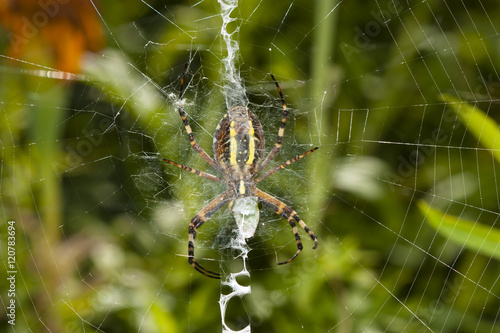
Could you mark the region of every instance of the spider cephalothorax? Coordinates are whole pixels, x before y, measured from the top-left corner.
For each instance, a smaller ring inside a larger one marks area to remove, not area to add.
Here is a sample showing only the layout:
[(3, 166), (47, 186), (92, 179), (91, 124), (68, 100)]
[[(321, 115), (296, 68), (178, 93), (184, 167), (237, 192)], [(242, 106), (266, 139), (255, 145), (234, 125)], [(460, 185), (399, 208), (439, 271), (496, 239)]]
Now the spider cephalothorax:
[(293, 231), (297, 244), (297, 252), (289, 259), (278, 264), (285, 264), (294, 259), (302, 250), (303, 246), (298, 232), (297, 223), (304, 229), (315, 243), (313, 249), (317, 248), (317, 237), (299, 217), (293, 209), (274, 197), (258, 189), (256, 185), (267, 177), (316, 150), (317, 147), (293, 158), (269, 170), (261, 176), (257, 177), (260, 172), (272, 161), (281, 147), (288, 111), (280, 88), (272, 73), (271, 75), (280, 95), (283, 108), (283, 114), (277, 140), (274, 147), (262, 162), (265, 143), (262, 127), (257, 117), (244, 106), (238, 106), (231, 108), (218, 124), (214, 136), (213, 149), (215, 160), (210, 157), (199, 145), (195, 139), (183, 108), (182, 97), (184, 82), (185, 68), (181, 81), (178, 110), (189, 137), (191, 145), (202, 158), (223, 175), (222, 179), (214, 175), (191, 168), (187, 166), (178, 164), (168, 159), (163, 159), (168, 163), (207, 179), (225, 184), (227, 189), (207, 205), (192, 219), (189, 225), (188, 254), (189, 263), (199, 272), (211, 278), (220, 278), (220, 275), (204, 268), (194, 259), (194, 242), (197, 230), (205, 222), (217, 211), (226, 204), (232, 205), (235, 200), (244, 197), (256, 197), (260, 202), (269, 207), (276, 213), (287, 219)]

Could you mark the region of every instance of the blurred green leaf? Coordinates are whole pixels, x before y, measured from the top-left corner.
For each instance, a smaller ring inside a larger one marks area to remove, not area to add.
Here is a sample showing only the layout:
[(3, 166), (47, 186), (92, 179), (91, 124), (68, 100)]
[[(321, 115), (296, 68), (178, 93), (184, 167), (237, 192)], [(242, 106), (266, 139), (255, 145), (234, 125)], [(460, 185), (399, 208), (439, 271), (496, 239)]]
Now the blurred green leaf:
[(426, 218), (426, 221), (442, 235), (454, 242), (458, 243), (471, 250), (478, 251), (482, 254), (500, 259), (500, 230), (494, 228), (490, 226), (471, 221), (460, 217), (446, 214), (439, 210), (430, 207), (425, 201), (422, 200), (418, 202), (419, 209)]
[(489, 149), (493, 152), (495, 159), (500, 163), (500, 126), (484, 112), (480, 109), (469, 104), (459, 99), (449, 95), (443, 94), (441, 97), (444, 102), (448, 103), (451, 108), (458, 114), (461, 120), (470, 132), (475, 136), (476, 136), (483, 146)]

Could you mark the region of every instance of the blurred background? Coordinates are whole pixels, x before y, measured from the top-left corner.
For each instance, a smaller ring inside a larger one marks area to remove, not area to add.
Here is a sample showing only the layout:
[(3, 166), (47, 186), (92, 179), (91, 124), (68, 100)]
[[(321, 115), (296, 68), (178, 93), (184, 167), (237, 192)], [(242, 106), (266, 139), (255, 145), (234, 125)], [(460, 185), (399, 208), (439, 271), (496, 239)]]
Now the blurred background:
[[(281, 120), (281, 101), (269, 73), (276, 75), (290, 111), (282, 150), (272, 164), (277, 165), (318, 145), (320, 150), (263, 181), (259, 187), (293, 207), (319, 238), (318, 250), (301, 229), (304, 251), (290, 265), (276, 266), (296, 252), (296, 245), (288, 223), (263, 206), (256, 236), (249, 240), (252, 295), (231, 302), (225, 319), (235, 331), (250, 323), (254, 332), (500, 332), (500, 236), (499, 225), (500, 97), (500, 4), (494, 1), (291, 1), (245, 0), (230, 15), (237, 20), (228, 27), (241, 50), (237, 61), (251, 108), (263, 124), (267, 152), (273, 146)], [(0, 0), (0, 244), (5, 273), (9, 271), (8, 226), (15, 228), (16, 287), (14, 299), (8, 295), (9, 280), (1, 278), (0, 330), (9, 332), (221, 332), (219, 302), (221, 283), (195, 272), (187, 263), (187, 227), (192, 217), (225, 188), (162, 162), (162, 157), (215, 174), (191, 147), (177, 110), (181, 76), (186, 63), (185, 109), (198, 142), (210, 154), (214, 129), (226, 110), (221, 60), (228, 54), (221, 33), (220, 5), (217, 1), (115, 0)], [(225, 207), (204, 224), (197, 235), (196, 254), (203, 266), (216, 272), (232, 267), (234, 253), (226, 249), (235, 220)], [(10, 299), (16, 301), (15, 326), (8, 324)]]

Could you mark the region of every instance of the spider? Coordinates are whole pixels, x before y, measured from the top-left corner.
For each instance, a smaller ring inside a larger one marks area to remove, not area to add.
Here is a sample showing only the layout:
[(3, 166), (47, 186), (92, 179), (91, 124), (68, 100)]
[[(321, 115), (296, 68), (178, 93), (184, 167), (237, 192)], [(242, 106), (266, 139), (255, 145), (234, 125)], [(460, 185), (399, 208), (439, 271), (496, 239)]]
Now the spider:
[(269, 207), (277, 214), (287, 219), (293, 231), (297, 246), (297, 251), (291, 258), (283, 262), (278, 263), (278, 265), (289, 263), (302, 251), (303, 247), (296, 223), (300, 225), (315, 243), (313, 249), (318, 245), (317, 237), (299, 217), (293, 209), (273, 196), (258, 189), (256, 185), (276, 172), (299, 160), (318, 149), (318, 147), (314, 148), (283, 163), (269, 170), (258, 178), (259, 173), (272, 161), (281, 148), (288, 112), (286, 104), (280, 86), (272, 74), (270, 75), (276, 86), (282, 102), (283, 113), (276, 143), (265, 159), (261, 162), (265, 146), (263, 129), (257, 117), (247, 108), (243, 106), (238, 106), (231, 108), (219, 123), (215, 131), (213, 145), (214, 159), (208, 155), (205, 151), (196, 141), (183, 107), (183, 97), (184, 80), (187, 68), (187, 63), (181, 78), (178, 106), (178, 111), (189, 138), (190, 144), (199, 155), (216, 170), (222, 174), (222, 179), (210, 173), (197, 170), (185, 165), (179, 164), (163, 157), (165, 162), (209, 180), (225, 184), (226, 190), (215, 198), (190, 220), (188, 231), (188, 262), (195, 270), (210, 278), (220, 279), (220, 274), (208, 270), (201, 266), (194, 258), (194, 243), (197, 231), (209, 218), (226, 204), (231, 208), (234, 201), (239, 198), (246, 197), (257, 197), (258, 201)]

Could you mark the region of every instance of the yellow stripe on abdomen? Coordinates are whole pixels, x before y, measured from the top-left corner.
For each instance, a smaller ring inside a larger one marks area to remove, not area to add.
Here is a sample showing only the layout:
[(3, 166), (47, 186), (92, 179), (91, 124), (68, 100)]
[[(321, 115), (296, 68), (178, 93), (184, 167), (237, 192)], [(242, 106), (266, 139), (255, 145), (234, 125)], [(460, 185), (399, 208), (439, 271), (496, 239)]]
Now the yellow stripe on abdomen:
[(230, 165), (236, 165), (237, 163), (237, 155), (238, 151), (237, 150), (238, 146), (237, 141), (235, 137), (236, 136), (236, 132), (234, 128), (234, 121), (231, 121), (230, 126), (230, 145), (229, 143), (230, 149)]
[(250, 129), (248, 135), (249, 133), (249, 151), (248, 158), (246, 162), (247, 165), (250, 165), (254, 163), (255, 157), (255, 134), (253, 125), (251, 121), (249, 121), (249, 127)]

